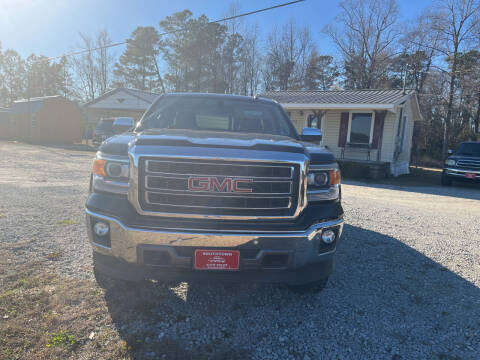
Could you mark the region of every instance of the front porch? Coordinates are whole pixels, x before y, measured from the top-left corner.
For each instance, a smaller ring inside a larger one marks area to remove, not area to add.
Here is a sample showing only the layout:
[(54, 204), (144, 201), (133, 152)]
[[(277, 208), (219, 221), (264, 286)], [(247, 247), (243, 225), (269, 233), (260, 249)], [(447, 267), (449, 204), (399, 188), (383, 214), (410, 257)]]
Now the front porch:
[(342, 177), (351, 178), (383, 179), (387, 177), (389, 173), (390, 169), (390, 162), (367, 160), (363, 160), (339, 158), (340, 159), (336, 159), (339, 164), (342, 173)]

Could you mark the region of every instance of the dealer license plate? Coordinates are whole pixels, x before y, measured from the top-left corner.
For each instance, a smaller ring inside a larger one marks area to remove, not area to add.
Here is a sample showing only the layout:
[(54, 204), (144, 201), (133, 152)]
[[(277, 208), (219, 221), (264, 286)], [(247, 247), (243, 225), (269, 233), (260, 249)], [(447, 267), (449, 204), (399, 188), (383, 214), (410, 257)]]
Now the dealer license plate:
[(471, 179), (475, 179), (477, 175), (473, 173), (466, 173), (465, 176), (466, 178)]
[(194, 268), (197, 270), (238, 270), (239, 266), (240, 252), (237, 250), (195, 250)]

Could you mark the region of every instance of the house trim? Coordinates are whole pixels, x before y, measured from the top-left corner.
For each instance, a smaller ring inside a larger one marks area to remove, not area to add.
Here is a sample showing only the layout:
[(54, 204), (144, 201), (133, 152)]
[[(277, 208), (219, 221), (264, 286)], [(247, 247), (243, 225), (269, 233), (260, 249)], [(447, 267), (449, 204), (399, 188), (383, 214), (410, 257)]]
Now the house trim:
[(325, 104), (317, 103), (304, 103), (306, 104), (298, 103), (279, 103), (286, 109), (290, 109), (294, 110), (296, 109), (300, 110), (311, 109), (323, 109), (328, 110), (328, 109), (351, 110), (387, 110), (395, 113), (395, 104), (360, 104), (324, 103)]
[[(322, 135), (322, 139), (320, 143), (320, 145), (324, 146), (323, 145), (323, 139), (325, 135), (325, 133), (324, 128), (325, 130), (326, 114), (328, 112), (323, 112), (320, 119), (321, 123), (321, 127), (319, 130), (321, 131)], [(303, 127), (308, 127), (309, 119), (308, 121), (309, 116), (313, 114), (311, 111), (306, 111), (305, 119), (304, 122), (305, 126)]]
[(370, 129), (369, 141), (368, 145), (371, 145), (373, 141), (373, 133), (375, 121), (375, 111), (360, 111), (356, 110), (358, 111), (349, 111), (349, 119), (347, 133), (347, 144), (350, 144), (351, 127), (352, 121), (352, 117), (353, 113), (356, 113), (361, 114), (359, 113), (367, 114), (371, 114), (372, 118)]

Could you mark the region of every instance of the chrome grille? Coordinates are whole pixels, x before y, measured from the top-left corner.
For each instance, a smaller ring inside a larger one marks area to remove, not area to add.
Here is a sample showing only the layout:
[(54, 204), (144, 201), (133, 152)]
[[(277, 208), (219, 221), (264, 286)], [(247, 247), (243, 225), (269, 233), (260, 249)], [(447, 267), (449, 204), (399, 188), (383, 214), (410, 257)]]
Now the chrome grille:
[(457, 162), (457, 166), (474, 169), (480, 169), (480, 161), (478, 160), (468, 160), (462, 159), (464, 160), (458, 160)]
[[(139, 203), (143, 210), (156, 212), (213, 215), (264, 216), (291, 216), (295, 213), (298, 203), (299, 181), (299, 164), (279, 164), (268, 162), (259, 162), (208, 160), (176, 159), (164, 158), (142, 158), (139, 163)], [(192, 190), (194, 184), (196, 188)]]

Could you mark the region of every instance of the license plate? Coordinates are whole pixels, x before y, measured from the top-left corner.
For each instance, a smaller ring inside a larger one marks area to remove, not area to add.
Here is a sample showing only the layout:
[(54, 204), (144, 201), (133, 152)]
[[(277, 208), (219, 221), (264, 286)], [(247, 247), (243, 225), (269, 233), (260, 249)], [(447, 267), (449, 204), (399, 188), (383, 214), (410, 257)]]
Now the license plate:
[(466, 173), (465, 176), (466, 178), (471, 179), (475, 179), (477, 175), (473, 173)]
[(239, 270), (239, 264), (240, 252), (237, 250), (196, 250), (195, 255), (194, 268), (197, 270)]

